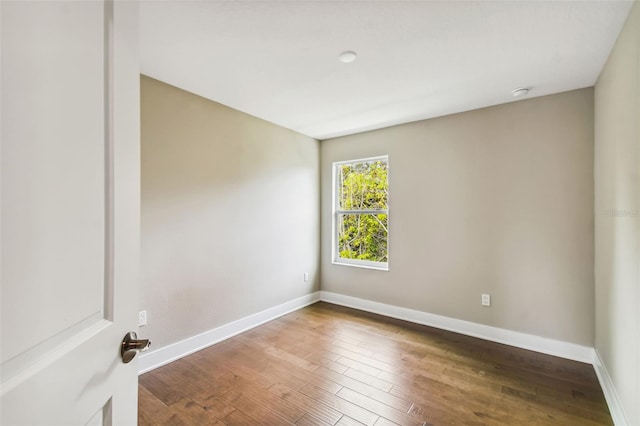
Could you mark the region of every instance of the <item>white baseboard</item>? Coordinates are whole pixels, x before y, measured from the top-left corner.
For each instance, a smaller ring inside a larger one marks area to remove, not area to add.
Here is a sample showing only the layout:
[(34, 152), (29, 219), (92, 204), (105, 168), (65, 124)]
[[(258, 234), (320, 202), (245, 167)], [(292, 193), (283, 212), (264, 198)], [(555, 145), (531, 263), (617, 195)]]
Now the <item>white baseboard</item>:
[(623, 407), (620, 400), (612, 380), (601, 358), (599, 353), (596, 348), (593, 365), (602, 389), (613, 420), (616, 426), (625, 426), (629, 424), (624, 413)]
[(251, 329), (284, 315), (319, 301), (319, 291), (298, 298), (230, 323), (150, 352), (140, 354), (138, 361), (138, 373), (142, 374), (198, 351), (219, 342)]
[(495, 327), (475, 323), (386, 304), (325, 291), (320, 291), (320, 300), (326, 302), (353, 308), (415, 323), (429, 326), (504, 344), (556, 356), (591, 364), (594, 362), (594, 349), (589, 347)]
[[(509, 345), (591, 364), (599, 371), (595, 363), (595, 352), (593, 348), (480, 324), (358, 298), (325, 291), (319, 291), (293, 300), (172, 344), (140, 355), (138, 361), (138, 373), (142, 374), (164, 365), (284, 315), (314, 303), (320, 300), (331, 303), (437, 328)], [(609, 378), (609, 389), (613, 389)], [(606, 385), (600, 380), (604, 390)]]
[(624, 426), (628, 424), (618, 396), (612, 381), (597, 351), (593, 348), (566, 342), (447, 317), (325, 291), (319, 291), (290, 301), (186, 339), (139, 356), (138, 363), (138, 373), (142, 374), (198, 351), (207, 347), (311, 304), (321, 301), (357, 309), (398, 319), (450, 331), (512, 346), (578, 361), (593, 364), (615, 425)]

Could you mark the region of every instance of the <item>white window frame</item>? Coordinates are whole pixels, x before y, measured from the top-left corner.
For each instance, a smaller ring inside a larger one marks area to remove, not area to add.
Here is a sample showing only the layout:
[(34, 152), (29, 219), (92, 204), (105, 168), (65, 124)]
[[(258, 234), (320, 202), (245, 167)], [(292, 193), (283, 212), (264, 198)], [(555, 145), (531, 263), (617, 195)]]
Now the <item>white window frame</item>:
[(339, 203), (339, 167), (346, 164), (373, 162), (382, 160), (387, 163), (387, 179), (389, 179), (389, 155), (380, 156), (334, 162), (332, 164), (332, 264), (387, 271), (389, 270), (389, 239), (390, 231), (389, 220), (387, 224), (387, 262), (377, 262), (365, 260), (353, 259), (347, 259), (339, 257), (338, 242), (338, 216), (341, 214), (386, 214), (389, 218), (390, 204), (389, 196), (387, 202), (387, 209), (348, 210), (342, 210), (338, 209)]

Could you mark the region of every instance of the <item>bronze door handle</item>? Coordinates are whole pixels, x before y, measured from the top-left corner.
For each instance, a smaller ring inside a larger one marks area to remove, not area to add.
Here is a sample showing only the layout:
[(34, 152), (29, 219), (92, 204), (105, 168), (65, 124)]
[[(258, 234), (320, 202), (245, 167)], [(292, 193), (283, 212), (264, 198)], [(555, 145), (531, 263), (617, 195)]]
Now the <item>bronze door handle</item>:
[(142, 339), (138, 340), (136, 332), (129, 332), (123, 338), (120, 351), (123, 363), (129, 363), (135, 356), (137, 352), (146, 351), (149, 347), (151, 343), (149, 339)]

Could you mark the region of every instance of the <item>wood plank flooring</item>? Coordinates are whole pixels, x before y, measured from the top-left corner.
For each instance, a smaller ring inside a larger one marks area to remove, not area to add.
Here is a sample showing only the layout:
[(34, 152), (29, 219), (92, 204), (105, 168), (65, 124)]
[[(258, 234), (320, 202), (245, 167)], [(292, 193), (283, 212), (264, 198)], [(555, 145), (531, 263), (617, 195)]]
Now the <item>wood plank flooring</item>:
[(139, 425), (343, 425), (442, 425), (446, 424), (493, 425), (612, 425), (612, 420), (592, 366), (342, 307), (320, 302), (285, 316), (139, 377)]

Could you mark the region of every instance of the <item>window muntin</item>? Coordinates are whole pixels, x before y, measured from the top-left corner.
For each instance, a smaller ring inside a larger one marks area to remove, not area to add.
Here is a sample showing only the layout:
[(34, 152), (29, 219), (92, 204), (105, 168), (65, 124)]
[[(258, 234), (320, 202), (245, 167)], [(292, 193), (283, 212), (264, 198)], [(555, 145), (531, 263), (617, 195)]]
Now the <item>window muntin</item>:
[(388, 270), (388, 221), (389, 217), (388, 170), (388, 156), (377, 157), (333, 163), (334, 189), (334, 209), (333, 222), (334, 232), (333, 259), (334, 263)]

